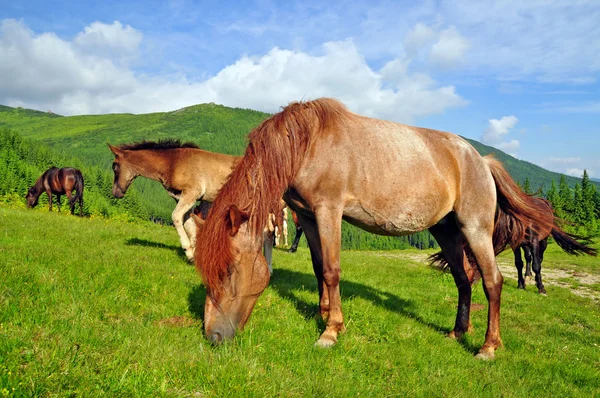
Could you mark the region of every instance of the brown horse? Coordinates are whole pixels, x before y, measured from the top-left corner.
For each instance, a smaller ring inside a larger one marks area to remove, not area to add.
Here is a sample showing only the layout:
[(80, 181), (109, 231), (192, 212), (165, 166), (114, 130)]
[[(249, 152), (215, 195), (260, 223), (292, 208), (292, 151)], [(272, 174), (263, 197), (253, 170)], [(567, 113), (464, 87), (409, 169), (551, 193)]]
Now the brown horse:
[[(500, 344), (500, 301), (503, 279), (496, 264), (495, 253), (508, 244), (523, 241), (527, 226), (534, 220), (544, 227), (554, 222), (540, 206), (519, 189), (499, 162), (491, 158), (484, 158), (469, 144), (457, 135), (359, 116), (349, 111), (339, 101), (324, 99), (290, 104), (251, 132), (245, 154), (216, 198), (206, 221), (197, 227), (204, 243), (196, 249), (196, 263), (207, 289), (204, 320), (207, 337), (216, 343), (234, 336), (236, 329), (245, 325), (258, 298), (269, 283), (269, 275), (265, 258), (259, 254), (263, 230), (270, 212), (275, 212), (282, 195), (291, 209), (297, 212), (310, 249), (319, 292), (321, 314), (326, 321), (326, 327), (316, 344), (325, 347), (333, 345), (344, 326), (339, 287), (340, 273), (341, 219), (345, 220), (368, 231), (386, 235), (403, 235), (429, 229), (440, 245), (451, 267), (459, 295), (455, 326), (449, 335), (456, 338), (468, 331), (471, 299), (471, 289), (463, 265), (463, 240), (474, 254), (483, 277), (483, 285), (489, 303), (487, 334), (478, 358), (493, 358), (495, 350)], [(499, 223), (494, 223), (496, 211), (504, 215)], [(494, 230), (499, 238), (492, 242)]]
[[(52, 195), (57, 195), (57, 202), (58, 210), (60, 213), (61, 196), (66, 194), (69, 200), (71, 214), (74, 214), (75, 203), (78, 202), (80, 207), (80, 216), (83, 216), (83, 202), (84, 180), (80, 170), (73, 168), (63, 168), (51, 167), (42, 174), (35, 183), (28, 191), (26, 198), (28, 207), (33, 209), (38, 203), (39, 197), (44, 191), (48, 194), (49, 211), (52, 211)], [(73, 191), (77, 192), (73, 196)]]
[(122, 198), (130, 185), (136, 177), (141, 176), (159, 181), (172, 197), (176, 200), (177, 204), (172, 213), (172, 220), (179, 236), (182, 247), (185, 251), (188, 259), (193, 260), (196, 237), (196, 229), (193, 222), (187, 223), (189, 216), (198, 200), (212, 202), (215, 198), (218, 191), (225, 182), (233, 167), (240, 158), (235, 156), (210, 152), (200, 149), (195, 143), (182, 143), (177, 140), (162, 140), (157, 142), (145, 141), (132, 144), (125, 144), (118, 147), (107, 144), (115, 156), (112, 167), (114, 172), (114, 180), (112, 192), (115, 197)]
[[(526, 270), (525, 277), (532, 277), (531, 268), (535, 273), (535, 277), (536, 285), (540, 294), (547, 294), (542, 281), (541, 266), (543, 259), (544, 253), (547, 247), (547, 240), (551, 235), (562, 250), (573, 255), (585, 254), (596, 256), (598, 251), (588, 246), (589, 240), (586, 238), (565, 232), (559, 226), (554, 226), (552, 229), (536, 227), (537, 232), (529, 228), (525, 240), (519, 245), (512, 247), (515, 258), (515, 263), (518, 273), (518, 288), (525, 288), (526, 281), (523, 275), (523, 261), (521, 257), (521, 249), (523, 250), (526, 261)], [(552, 205), (547, 199), (533, 197), (533, 199), (543, 204), (546, 208), (548, 213), (553, 214)]]
[[(540, 294), (547, 294), (542, 281), (541, 266), (544, 254), (548, 244), (547, 240), (551, 236), (563, 251), (571, 255), (587, 254), (593, 256), (597, 256), (597, 250), (588, 246), (591, 242), (588, 238), (565, 232), (557, 223), (560, 219), (555, 219), (555, 223), (550, 229), (548, 225), (544, 227), (537, 226), (533, 228), (527, 227), (525, 239), (521, 243), (511, 245), (515, 259), (515, 263), (518, 273), (518, 288), (525, 289), (526, 280), (523, 276), (523, 260), (521, 256), (521, 248), (524, 253), (526, 261), (526, 270), (525, 277), (531, 277), (531, 268), (535, 273), (536, 285)], [(471, 285), (481, 278), (476, 262), (468, 247), (464, 246), (466, 252), (464, 266)], [(429, 257), (432, 264), (438, 264), (443, 270), (449, 267), (442, 252), (438, 252)], [(532, 200), (540, 204), (541, 208), (544, 208), (548, 215), (554, 217), (552, 206), (548, 200), (531, 196)]]

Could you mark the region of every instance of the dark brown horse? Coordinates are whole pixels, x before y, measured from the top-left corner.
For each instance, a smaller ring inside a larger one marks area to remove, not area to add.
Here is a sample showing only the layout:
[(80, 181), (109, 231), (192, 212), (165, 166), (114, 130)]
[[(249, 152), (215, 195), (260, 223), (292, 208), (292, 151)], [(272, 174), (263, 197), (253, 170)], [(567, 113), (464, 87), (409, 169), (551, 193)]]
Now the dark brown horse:
[[(204, 321), (207, 337), (216, 343), (233, 337), (237, 329), (245, 325), (257, 300), (270, 281), (267, 264), (260, 252), (264, 229), (270, 213), (276, 213), (282, 196), (292, 210), (296, 211), (309, 245), (319, 292), (320, 311), (327, 325), (316, 344), (324, 348), (335, 344), (344, 326), (339, 286), (340, 270), (341, 219), (371, 232), (387, 235), (403, 235), (429, 229), (440, 245), (450, 265), (458, 291), (458, 308), (455, 325), (449, 336), (456, 339), (469, 330), (471, 290), (463, 265), (463, 241), (467, 244), (476, 258), (489, 304), (486, 339), (478, 354), (478, 358), (489, 359), (500, 345), (500, 301), (503, 279), (496, 264), (495, 253), (507, 246), (523, 240), (528, 227), (534, 219), (542, 228), (553, 224), (553, 219), (514, 182), (498, 161), (488, 157), (484, 158), (468, 143), (457, 135), (359, 116), (349, 111), (340, 102), (326, 98), (306, 102), (292, 103), (253, 130), (245, 154), (216, 198), (206, 221), (199, 224), (198, 231), (204, 243), (196, 249), (196, 264), (207, 288)], [(495, 224), (495, 212), (505, 215)]]
[[(588, 246), (592, 242), (587, 238), (566, 232), (557, 225), (558, 218), (555, 223), (551, 228), (547, 225), (544, 227), (536, 226), (532, 228), (528, 227), (523, 241), (518, 244), (511, 245), (515, 259), (515, 263), (518, 273), (518, 288), (525, 288), (527, 277), (532, 277), (531, 268), (535, 273), (536, 285), (540, 294), (547, 294), (542, 281), (541, 267), (545, 251), (548, 244), (548, 237), (552, 237), (562, 250), (571, 255), (587, 254), (593, 256), (597, 256), (597, 250)], [(467, 247), (465, 247), (466, 254), (464, 268), (472, 285), (481, 277), (475, 260)], [(438, 264), (443, 270), (449, 267), (441, 251), (429, 257), (432, 264)], [(548, 200), (532, 196), (531, 200), (537, 202), (546, 212), (550, 216), (554, 217), (552, 206)], [(523, 260), (521, 256), (521, 250), (523, 250), (526, 262), (526, 268), (525, 279), (523, 275)]]
[[(41, 175), (36, 182), (28, 191), (26, 198), (28, 207), (33, 208), (38, 204), (39, 196), (44, 192), (48, 194), (49, 211), (52, 211), (52, 195), (57, 195), (57, 202), (58, 210), (60, 213), (61, 196), (66, 194), (69, 200), (71, 214), (74, 214), (75, 203), (79, 201), (80, 211), (80, 216), (83, 216), (83, 202), (84, 180), (80, 170), (73, 168), (62, 168), (52, 167)], [(73, 191), (77, 192), (73, 196)]]
[[(596, 256), (598, 251), (586, 245), (590, 243), (588, 239), (574, 234), (567, 233), (557, 226), (550, 229), (538, 227), (534, 229), (528, 229), (526, 239), (519, 245), (512, 247), (515, 258), (515, 263), (518, 273), (518, 288), (525, 289), (526, 279), (532, 276), (531, 270), (534, 269), (536, 285), (540, 294), (547, 294), (542, 281), (541, 267), (545, 250), (548, 244), (547, 240), (551, 235), (561, 249), (570, 254), (575, 255), (584, 254)], [(546, 206), (548, 214), (553, 214), (553, 210), (550, 202), (544, 198), (532, 198)], [(525, 279), (523, 276), (523, 261), (521, 257), (521, 249), (523, 250), (526, 262), (526, 266)]]

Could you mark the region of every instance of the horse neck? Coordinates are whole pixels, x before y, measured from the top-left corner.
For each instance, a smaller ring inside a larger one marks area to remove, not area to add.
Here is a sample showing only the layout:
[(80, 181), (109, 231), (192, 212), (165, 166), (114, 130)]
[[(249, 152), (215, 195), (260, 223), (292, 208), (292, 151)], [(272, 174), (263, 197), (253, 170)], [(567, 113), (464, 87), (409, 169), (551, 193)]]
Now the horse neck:
[(138, 175), (151, 179), (159, 181), (162, 179), (164, 173), (161, 166), (165, 160), (165, 151), (139, 150), (137, 151), (130, 151), (128, 158), (131, 165)]
[(45, 177), (47, 176), (48, 172), (46, 172), (41, 175), (36, 182), (33, 187), (35, 190), (35, 197), (36, 199), (45, 191), (44, 184)]

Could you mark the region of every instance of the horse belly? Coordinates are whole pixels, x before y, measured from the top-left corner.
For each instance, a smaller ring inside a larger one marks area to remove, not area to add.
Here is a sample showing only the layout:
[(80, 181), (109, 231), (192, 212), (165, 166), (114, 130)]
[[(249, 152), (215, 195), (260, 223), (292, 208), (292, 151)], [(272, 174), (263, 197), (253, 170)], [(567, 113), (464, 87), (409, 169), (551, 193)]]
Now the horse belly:
[(407, 235), (422, 231), (434, 225), (450, 211), (449, 206), (434, 207), (420, 205), (405, 207), (402, 209), (377, 209), (359, 203), (352, 205), (345, 207), (343, 218), (350, 223), (369, 232), (381, 235), (398, 236)]

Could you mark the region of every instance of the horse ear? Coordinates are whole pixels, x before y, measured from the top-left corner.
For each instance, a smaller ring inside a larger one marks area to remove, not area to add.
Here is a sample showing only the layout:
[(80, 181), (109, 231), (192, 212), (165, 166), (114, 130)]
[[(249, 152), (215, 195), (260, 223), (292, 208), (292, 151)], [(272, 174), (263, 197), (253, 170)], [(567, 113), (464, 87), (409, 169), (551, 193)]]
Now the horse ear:
[(230, 236), (235, 236), (239, 230), (240, 226), (244, 223), (248, 221), (249, 217), (248, 213), (242, 211), (235, 205), (231, 205), (229, 212), (231, 230), (230, 231)]
[(116, 156), (118, 156), (122, 154), (122, 151), (117, 147), (110, 145), (112, 144), (107, 143), (108, 146), (112, 153)]
[(205, 222), (205, 220), (200, 216), (194, 213), (192, 213), (191, 216), (198, 228), (202, 228), (204, 226)]

